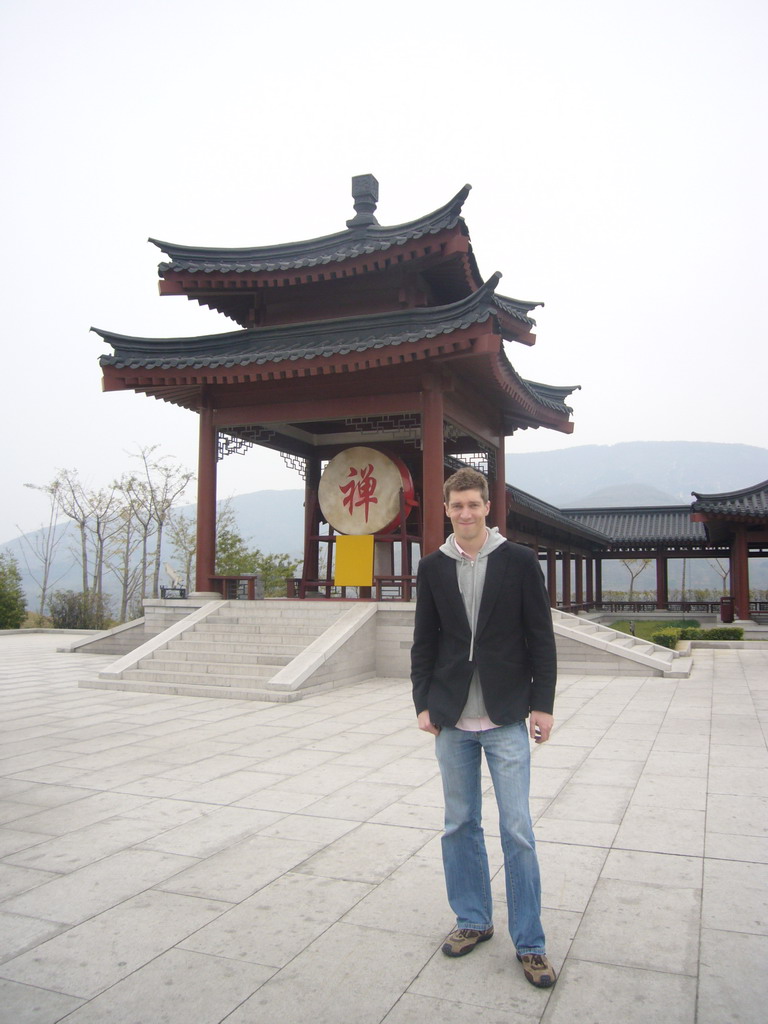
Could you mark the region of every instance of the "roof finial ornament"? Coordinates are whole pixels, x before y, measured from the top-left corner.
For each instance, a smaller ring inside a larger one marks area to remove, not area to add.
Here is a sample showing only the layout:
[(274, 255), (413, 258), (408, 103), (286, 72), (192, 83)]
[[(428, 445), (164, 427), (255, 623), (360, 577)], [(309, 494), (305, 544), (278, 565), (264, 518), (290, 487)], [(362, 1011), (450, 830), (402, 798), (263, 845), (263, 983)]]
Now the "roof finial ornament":
[(355, 217), (350, 220), (346, 221), (346, 226), (350, 228), (378, 225), (378, 221), (374, 215), (379, 197), (379, 184), (376, 178), (371, 174), (352, 176), (352, 194), (354, 201)]

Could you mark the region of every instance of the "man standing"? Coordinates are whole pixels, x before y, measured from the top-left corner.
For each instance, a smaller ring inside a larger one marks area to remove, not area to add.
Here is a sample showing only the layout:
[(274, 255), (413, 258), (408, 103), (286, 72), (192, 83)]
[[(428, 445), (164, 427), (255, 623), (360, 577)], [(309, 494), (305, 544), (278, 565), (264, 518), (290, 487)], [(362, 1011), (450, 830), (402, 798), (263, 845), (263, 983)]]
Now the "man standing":
[(481, 751), (485, 753), (497, 799), (504, 859), (509, 931), (528, 982), (543, 989), (554, 984), (557, 976), (547, 958), (540, 916), (540, 876), (529, 809), (530, 749), (525, 720), (530, 717), (530, 735), (537, 743), (547, 741), (551, 732), (556, 673), (556, 654), (548, 596), (536, 555), (530, 548), (509, 542), (496, 530), (485, 526), (490, 507), (486, 477), (471, 469), (460, 469), (444, 483), (445, 511), (455, 530), (439, 550), (423, 558), (419, 566), (412, 662), (413, 697), (420, 729), (434, 734), (445, 799), (445, 830), (442, 840), (444, 871), (449, 902), (456, 916), (456, 926), (441, 948), (447, 956), (462, 956), (493, 936), (492, 901), (488, 863), (481, 820)]

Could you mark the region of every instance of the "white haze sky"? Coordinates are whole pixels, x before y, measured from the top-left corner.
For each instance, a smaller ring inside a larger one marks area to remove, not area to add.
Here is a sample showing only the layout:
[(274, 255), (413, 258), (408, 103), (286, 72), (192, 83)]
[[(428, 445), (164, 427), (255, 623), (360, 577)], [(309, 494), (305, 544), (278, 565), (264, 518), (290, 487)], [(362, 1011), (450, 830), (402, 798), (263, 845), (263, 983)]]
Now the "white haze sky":
[[(372, 172), (380, 181), (379, 221), (396, 225), (443, 205), (466, 181), (474, 186), (464, 210), (483, 277), (502, 270), (501, 293), (540, 301), (536, 347), (511, 346), (509, 355), (521, 375), (549, 384), (583, 386), (573, 397), (575, 430), (570, 436), (547, 430), (519, 432), (507, 442), (510, 453), (637, 440), (699, 440), (766, 445), (766, 329), (768, 4), (763, 0), (519, 0), (346, 2), (230, 0), (220, 6), (198, 0), (3, 0), (1, 11), (3, 267), (2, 542), (42, 524), (45, 503), (23, 483), (46, 484), (60, 467), (74, 468), (95, 487), (130, 469), (129, 449), (154, 443), (195, 469), (198, 419), (191, 413), (131, 393), (101, 394), (98, 356), (107, 349), (89, 326), (145, 336), (183, 336), (235, 329), (232, 322), (182, 298), (158, 298), (156, 266), (163, 257), (145, 238), (208, 246), (266, 245), (336, 232), (352, 214), (350, 178)], [(219, 495), (302, 485), (276, 455), (258, 451), (221, 462)]]

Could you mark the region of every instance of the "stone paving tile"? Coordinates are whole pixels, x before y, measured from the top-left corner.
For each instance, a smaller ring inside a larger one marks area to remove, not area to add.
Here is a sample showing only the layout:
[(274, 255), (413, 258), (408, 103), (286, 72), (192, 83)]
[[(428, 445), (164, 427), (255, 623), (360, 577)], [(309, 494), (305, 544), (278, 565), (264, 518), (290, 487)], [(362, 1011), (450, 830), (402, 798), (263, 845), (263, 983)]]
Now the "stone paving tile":
[(138, 1021), (157, 1022), (164, 1024), (217, 1024), (268, 980), (274, 971), (261, 966), (175, 948), (167, 951), (67, 1017), (67, 1024), (125, 1024)]
[(10, 981), (0, 978), (0, 1023), (5, 1024), (56, 1024), (83, 1003), (82, 999), (76, 998)]
[(132, 845), (146, 840), (162, 831), (162, 827), (142, 820), (117, 817), (99, 822), (68, 834), (47, 839), (43, 836), (36, 835), (34, 844), (27, 843), (20, 851), (10, 853), (4, 857), (4, 863), (59, 873), (67, 873), (119, 852)]
[(662, 807), (632, 802), (615, 837), (615, 844), (618, 848), (641, 850), (651, 852), (698, 856), (703, 856), (704, 840), (705, 814), (704, 810), (692, 810), (684, 808)]
[[(570, 957), (552, 994), (550, 1002), (541, 1018), (542, 1024), (587, 1024), (652, 1024), (694, 1024), (696, 1008), (696, 979), (688, 976), (638, 970), (606, 964), (583, 962)], [(722, 1017), (717, 1024), (726, 1024)], [(749, 1024), (758, 1024), (756, 1019)]]
[(765, 1004), (762, 978), (743, 986), (719, 954), (726, 945), (742, 963), (761, 964), (768, 954), (768, 839), (765, 780), (768, 769), (768, 652), (706, 651), (688, 680), (566, 675), (561, 679), (553, 742), (533, 749), (532, 806), (542, 867), (544, 918), (553, 962), (563, 971), (556, 989), (542, 993), (525, 984), (506, 931), (504, 881), (495, 804), (487, 771), (483, 777), (497, 936), (469, 957), (451, 961), (438, 951), (451, 922), (440, 866), (442, 795), (432, 742), (416, 729), (406, 681), (371, 680), (288, 705), (76, 689), (77, 678), (112, 659), (55, 654), (56, 636), (0, 636), (0, 728), (11, 744), (0, 763), (0, 875), (11, 887), (0, 907), (0, 1021), (9, 1023), (129, 1024), (147, 1020), (146, 1001), (166, 1024), (250, 1024), (282, 1017), (286, 1024), (412, 1024), (423, 1019), (459, 1022), (476, 1015), (491, 1024), (647, 1024), (757, 1024)]
[[(0, 962), (13, 958), (34, 947), (64, 930), (66, 926), (56, 922), (0, 911)], [(0, 1020), (2, 1014), (0, 1008)]]
[(256, 835), (209, 856), (155, 886), (162, 890), (238, 904), (285, 872), (306, 861), (318, 849), (318, 844)]
[(15, 866), (9, 863), (1, 863), (0, 868), (0, 901), (5, 901), (9, 898), (41, 885), (48, 881), (57, 879), (59, 876), (52, 872)]
[(371, 884), (298, 874), (288, 871), (181, 943), (180, 947), (214, 956), (246, 961), (274, 968), (284, 967), (368, 894), (373, 888)]
[(702, 925), (706, 928), (735, 932), (768, 935), (768, 865), (707, 859), (704, 864)]
[(52, 808), (14, 819), (14, 828), (49, 835), (63, 835), (99, 821), (133, 810), (146, 802), (145, 798), (124, 794), (102, 793), (93, 793), (60, 807)]
[(571, 955), (579, 960), (696, 976), (698, 965), (698, 948), (701, 898), (698, 890), (601, 877), (598, 881), (570, 951)]
[(278, 818), (278, 813), (234, 807), (216, 807), (205, 812), (191, 821), (168, 830), (142, 844), (147, 849), (198, 858), (210, 856), (255, 833)]
[[(768, 936), (719, 931), (707, 928), (702, 931), (698, 1011), (697, 1024), (723, 1024), (728, 1021), (737, 1024), (757, 1024), (764, 1019), (768, 996), (768, 970), (750, 970), (747, 984), (742, 972), (733, 969), (733, 964), (762, 965), (768, 963)], [(723, 956), (723, 949), (728, 949), (728, 957)]]
[(626, 787), (593, 784), (589, 785), (571, 782), (565, 786), (549, 806), (546, 812), (547, 819), (558, 818), (617, 824), (621, 822), (626, 808), (633, 794), (633, 789)]
[(0, 966), (0, 977), (81, 998), (92, 998), (178, 943), (230, 908), (227, 904), (153, 891), (148, 891), (73, 928)]
[(254, 1020), (273, 1021), (279, 1020), (299, 1024), (378, 1024), (394, 1005), (434, 951), (434, 944), (428, 939), (402, 932), (393, 943), (389, 933), (344, 923), (335, 923), (227, 1018), (227, 1024), (254, 1024)]
[(5, 900), (0, 905), (3, 911), (70, 924), (77, 924), (105, 910), (183, 870), (193, 862), (192, 858), (135, 849), (127, 849), (65, 875), (57, 876), (18, 895)]
[(381, 882), (406, 860), (418, 851), (434, 836), (434, 832), (412, 828), (367, 823), (363, 823), (329, 846), (309, 858), (296, 870), (309, 874), (375, 883)]

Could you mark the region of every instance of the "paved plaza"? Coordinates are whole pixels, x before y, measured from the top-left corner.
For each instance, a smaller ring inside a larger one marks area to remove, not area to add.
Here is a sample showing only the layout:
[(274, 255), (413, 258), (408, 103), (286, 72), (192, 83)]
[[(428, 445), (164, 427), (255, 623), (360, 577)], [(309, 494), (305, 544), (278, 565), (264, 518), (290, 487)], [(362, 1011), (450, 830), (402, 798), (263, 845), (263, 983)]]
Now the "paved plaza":
[(76, 683), (113, 659), (55, 652), (67, 638), (49, 634), (0, 635), (0, 1021), (4, 1024), (298, 1024), (537, 1024), (762, 1024), (768, 1000), (768, 650), (697, 650), (690, 679), (566, 675), (560, 679), (553, 740), (534, 749), (532, 799), (543, 878), (544, 921), (559, 984), (541, 992), (526, 984), (508, 937), (497, 825), (490, 788), (486, 818), (497, 908), (496, 937), (459, 961), (443, 957), (439, 947), (453, 923), (444, 895), (440, 858), (441, 796), (432, 738), (417, 731), (407, 681), (380, 678), (287, 705), (80, 689)]

